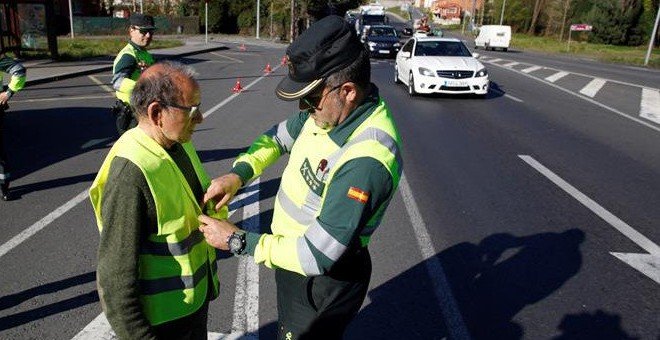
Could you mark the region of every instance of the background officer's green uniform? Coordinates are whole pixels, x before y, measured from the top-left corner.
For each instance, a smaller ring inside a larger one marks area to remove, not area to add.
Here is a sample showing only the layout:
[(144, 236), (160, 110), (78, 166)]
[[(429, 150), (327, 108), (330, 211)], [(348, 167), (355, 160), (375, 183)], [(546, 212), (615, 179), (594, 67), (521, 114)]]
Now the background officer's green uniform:
[[(0, 53), (0, 85), (2, 82), (2, 74), (7, 73), (11, 75), (11, 78), (6, 88), (3, 88), (2, 92), (6, 92), (10, 98), (16, 92), (20, 90), (24, 87), (26, 80), (26, 71), (22, 64), (21, 64), (13, 58), (7, 57)], [(5, 110), (7, 106), (3, 107), (0, 107), (0, 187), (3, 200), (10, 200), (9, 187), (11, 177), (4, 145), (4, 141), (3, 125)]]

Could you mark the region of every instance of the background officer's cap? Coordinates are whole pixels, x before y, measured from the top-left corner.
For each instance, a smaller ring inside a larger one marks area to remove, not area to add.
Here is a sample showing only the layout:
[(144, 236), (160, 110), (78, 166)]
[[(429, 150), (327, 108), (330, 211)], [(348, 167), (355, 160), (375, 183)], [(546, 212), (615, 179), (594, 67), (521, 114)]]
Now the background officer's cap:
[(348, 66), (357, 58), (364, 47), (349, 24), (341, 17), (334, 15), (330, 15), (314, 23), (295, 40), (290, 45), (287, 49), (289, 71), (287, 76), (277, 85), (276, 94), (281, 100), (296, 100), (311, 92), (320, 85), (330, 75)]
[(154, 21), (153, 17), (149, 15), (145, 15), (137, 13), (135, 13), (130, 16), (129, 21), (130, 25), (138, 27), (140, 29), (144, 29), (151, 30), (155, 29)]

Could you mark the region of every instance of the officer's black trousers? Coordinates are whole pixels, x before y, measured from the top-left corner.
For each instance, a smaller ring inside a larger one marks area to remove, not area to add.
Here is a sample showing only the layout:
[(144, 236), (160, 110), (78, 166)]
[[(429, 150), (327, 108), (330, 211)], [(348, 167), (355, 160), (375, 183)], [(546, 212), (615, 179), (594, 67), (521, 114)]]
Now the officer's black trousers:
[(278, 339), (288, 340), (299, 339), (341, 339), (346, 328), (358, 312), (367, 293), (371, 272), (371, 261), (369, 253), (365, 247), (352, 251), (339, 259), (331, 271), (326, 275), (310, 277), (306, 277), (293, 272), (280, 269), (276, 270), (277, 297), (279, 321), (278, 328)]
[(0, 109), (0, 185), (2, 184), (9, 183), (9, 170), (5, 148), (4, 142), (4, 138), (5, 138), (3, 129), (4, 127), (4, 118), (5, 112), (1, 107)]

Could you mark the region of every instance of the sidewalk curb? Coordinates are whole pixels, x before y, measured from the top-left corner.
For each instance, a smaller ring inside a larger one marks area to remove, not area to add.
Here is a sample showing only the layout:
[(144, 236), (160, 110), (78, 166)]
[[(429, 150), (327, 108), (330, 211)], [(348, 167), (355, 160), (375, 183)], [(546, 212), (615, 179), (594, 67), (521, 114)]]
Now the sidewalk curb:
[[(28, 72), (28, 79), (25, 86), (29, 86), (47, 83), (70, 78), (98, 73), (112, 70), (112, 65), (105, 65), (103, 66), (99, 66), (95, 68), (85, 70), (63, 73), (32, 80), (29, 80), (29, 69)], [(152, 54), (157, 61), (178, 58), (221, 50), (228, 49), (228, 47), (224, 45), (220, 45), (212, 47), (176, 54), (169, 55), (165, 54), (160, 54), (156, 51)]]

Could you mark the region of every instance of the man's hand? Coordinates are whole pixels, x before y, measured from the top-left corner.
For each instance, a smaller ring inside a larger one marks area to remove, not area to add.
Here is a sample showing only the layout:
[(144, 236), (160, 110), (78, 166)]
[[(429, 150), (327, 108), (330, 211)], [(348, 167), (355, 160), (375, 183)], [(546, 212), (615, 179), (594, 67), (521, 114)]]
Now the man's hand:
[(200, 215), (198, 218), (200, 225), (199, 229), (203, 234), (208, 244), (218, 249), (225, 250), (229, 250), (227, 241), (230, 235), (239, 230), (234, 224), (226, 220), (217, 220), (205, 215)]
[(4, 92), (0, 93), (0, 106), (2, 106), (6, 105), (10, 97), (8, 93), (7, 92)]
[(215, 210), (219, 210), (223, 206), (229, 203), (229, 202), (235, 195), (238, 190), (242, 185), (242, 181), (238, 175), (233, 173), (229, 173), (220, 177), (213, 179), (203, 198), (203, 204), (205, 204), (212, 199), (218, 202), (215, 206)]

